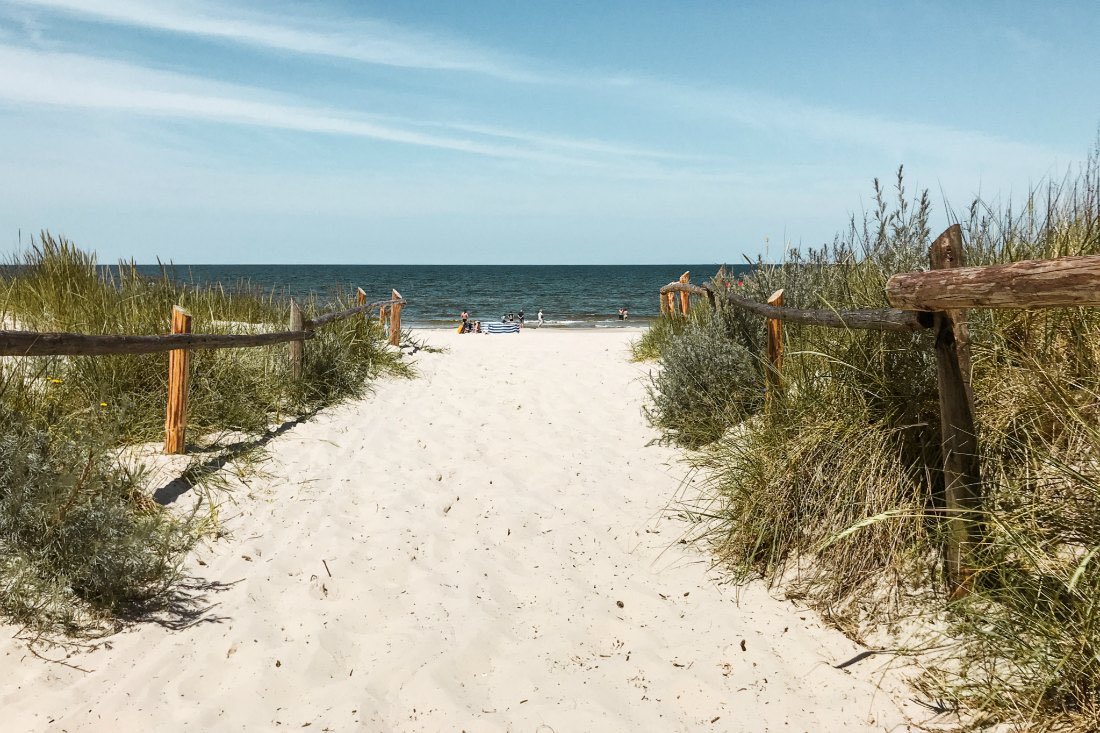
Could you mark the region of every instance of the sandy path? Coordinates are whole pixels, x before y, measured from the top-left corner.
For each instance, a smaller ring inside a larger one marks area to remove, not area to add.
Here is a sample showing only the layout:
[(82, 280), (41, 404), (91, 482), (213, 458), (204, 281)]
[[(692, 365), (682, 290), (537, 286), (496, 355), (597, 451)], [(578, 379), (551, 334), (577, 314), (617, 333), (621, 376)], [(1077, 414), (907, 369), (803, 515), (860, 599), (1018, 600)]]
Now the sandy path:
[[(36, 661), (14, 640), (0, 645), (4, 731), (259, 730), (307, 728), (318, 731), (757, 731), (904, 730), (903, 717), (890, 693), (875, 690), (881, 678), (874, 660), (841, 672), (829, 666), (861, 650), (809, 614), (751, 587), (740, 592), (713, 583), (701, 558), (676, 541), (682, 525), (659, 517), (683, 476), (670, 449), (644, 446), (653, 436), (641, 416), (644, 368), (627, 361), (628, 333), (613, 331), (545, 331), (512, 336), (468, 336), (432, 331), (428, 341), (450, 349), (446, 354), (418, 354), (420, 379), (384, 382), (373, 396), (326, 412), (271, 442), (270, 475), (224, 512), (231, 537), (200, 551), (193, 572), (212, 582), (240, 581), (207, 597), (214, 604), (204, 621), (177, 631), (146, 623), (110, 639), (110, 646), (69, 659), (89, 673)], [(902, 690), (893, 676), (884, 685)]]

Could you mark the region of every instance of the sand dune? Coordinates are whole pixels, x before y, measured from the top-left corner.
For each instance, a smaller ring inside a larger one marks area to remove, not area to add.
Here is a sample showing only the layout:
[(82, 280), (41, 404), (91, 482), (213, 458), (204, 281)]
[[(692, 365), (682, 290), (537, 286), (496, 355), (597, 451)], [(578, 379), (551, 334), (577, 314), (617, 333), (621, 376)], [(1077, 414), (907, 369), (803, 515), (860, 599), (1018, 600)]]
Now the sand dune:
[(14, 639), (2, 642), (4, 731), (241, 731), (308, 728), (317, 731), (772, 731), (905, 730), (904, 686), (873, 659), (842, 671), (830, 666), (862, 650), (808, 612), (772, 598), (757, 584), (740, 590), (717, 584), (704, 556), (677, 541), (685, 526), (662, 513), (685, 474), (671, 449), (645, 446), (654, 436), (642, 417), (645, 367), (628, 362), (629, 331), (527, 331), (517, 336), (460, 335), (437, 331), (420, 333), (447, 354), (417, 353), (420, 379), (384, 381), (370, 397), (326, 412), (272, 440), (266, 479), (256, 480), (222, 511), (230, 537), (197, 551), (190, 569), (207, 586), (203, 617), (181, 630), (144, 622), (67, 661), (87, 671), (41, 662)]

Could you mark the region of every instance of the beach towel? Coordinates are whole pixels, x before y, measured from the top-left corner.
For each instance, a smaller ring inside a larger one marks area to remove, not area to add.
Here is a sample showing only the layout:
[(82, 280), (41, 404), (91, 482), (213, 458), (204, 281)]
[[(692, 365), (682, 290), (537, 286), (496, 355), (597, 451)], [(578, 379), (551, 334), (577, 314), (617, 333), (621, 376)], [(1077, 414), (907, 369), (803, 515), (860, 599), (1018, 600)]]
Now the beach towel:
[(487, 333), (491, 334), (504, 333), (520, 333), (520, 326), (516, 323), (489, 323), (487, 324), (483, 324), (483, 330)]

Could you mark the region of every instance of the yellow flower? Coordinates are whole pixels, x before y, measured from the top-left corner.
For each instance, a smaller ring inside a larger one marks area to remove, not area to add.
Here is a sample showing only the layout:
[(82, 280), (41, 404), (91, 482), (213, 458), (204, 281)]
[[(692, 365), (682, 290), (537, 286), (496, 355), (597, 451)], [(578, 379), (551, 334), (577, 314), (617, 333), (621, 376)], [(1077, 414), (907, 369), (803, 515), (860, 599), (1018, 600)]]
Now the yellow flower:
[(62, 384), (63, 380), (62, 380), (58, 378), (52, 378), (51, 377), (50, 382), (54, 384)]
[(104, 408), (108, 407), (108, 403), (106, 402), (102, 402), (101, 401), (100, 406)]

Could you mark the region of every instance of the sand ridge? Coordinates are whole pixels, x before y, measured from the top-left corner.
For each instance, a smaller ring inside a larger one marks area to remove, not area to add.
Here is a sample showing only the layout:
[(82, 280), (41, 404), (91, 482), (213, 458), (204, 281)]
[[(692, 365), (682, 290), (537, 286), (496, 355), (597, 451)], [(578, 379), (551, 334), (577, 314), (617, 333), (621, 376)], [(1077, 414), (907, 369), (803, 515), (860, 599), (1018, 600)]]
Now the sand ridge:
[(686, 474), (673, 449), (647, 445), (655, 436), (642, 417), (646, 366), (628, 362), (631, 330), (528, 330), (518, 335), (463, 335), (435, 330), (416, 334), (447, 353), (417, 353), (418, 379), (385, 381), (365, 398), (326, 411), (271, 441), (265, 478), (224, 511), (231, 536), (197, 551), (189, 570), (212, 584), (203, 620), (178, 630), (148, 623), (136, 625), (97, 650), (68, 659), (88, 672), (34, 660), (15, 639), (1, 642), (5, 731), (255, 730), (378, 731), (764, 731), (905, 730), (904, 685), (872, 660), (841, 671), (830, 666), (863, 650), (804, 610), (773, 598), (758, 584), (739, 590), (717, 583), (704, 555), (677, 540), (686, 527), (663, 512)]

